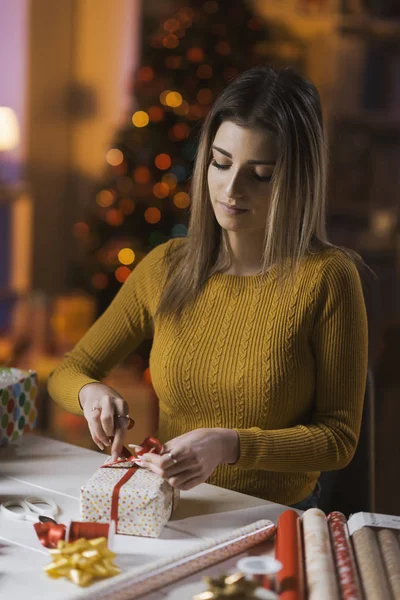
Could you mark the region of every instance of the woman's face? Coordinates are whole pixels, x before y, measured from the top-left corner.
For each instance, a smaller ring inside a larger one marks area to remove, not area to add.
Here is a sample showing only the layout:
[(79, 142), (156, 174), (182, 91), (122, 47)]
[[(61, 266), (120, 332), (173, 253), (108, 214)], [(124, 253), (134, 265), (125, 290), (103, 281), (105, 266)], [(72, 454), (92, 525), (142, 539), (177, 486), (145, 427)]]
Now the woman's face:
[(277, 154), (275, 137), (261, 129), (241, 127), (228, 120), (221, 124), (217, 132), (212, 145), (212, 158), (208, 171), (208, 184), (211, 201), (215, 216), (220, 226), (227, 231), (243, 231), (264, 234), (271, 192), (271, 181)]

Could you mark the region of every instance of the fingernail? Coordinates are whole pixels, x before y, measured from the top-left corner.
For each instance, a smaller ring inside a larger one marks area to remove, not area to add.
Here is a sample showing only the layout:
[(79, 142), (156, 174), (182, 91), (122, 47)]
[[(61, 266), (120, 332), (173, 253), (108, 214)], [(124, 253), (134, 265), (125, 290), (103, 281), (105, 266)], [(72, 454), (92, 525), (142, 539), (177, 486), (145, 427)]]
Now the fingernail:
[(98, 445), (99, 449), (103, 451), (104, 449), (104, 448), (103, 444), (100, 443), (96, 444)]
[(111, 437), (108, 441), (109, 445), (113, 444), (112, 443)]

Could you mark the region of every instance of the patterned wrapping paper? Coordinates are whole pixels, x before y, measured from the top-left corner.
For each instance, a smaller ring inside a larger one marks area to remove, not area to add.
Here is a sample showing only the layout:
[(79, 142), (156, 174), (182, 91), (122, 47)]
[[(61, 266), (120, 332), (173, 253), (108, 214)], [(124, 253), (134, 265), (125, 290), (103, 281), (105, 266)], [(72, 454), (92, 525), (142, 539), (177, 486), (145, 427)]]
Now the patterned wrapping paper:
[[(117, 533), (140, 536), (153, 537), (159, 537), (173, 510), (177, 507), (179, 496), (179, 491), (174, 489), (164, 480), (149, 470), (139, 467), (132, 477), (124, 483), (119, 492)], [(114, 487), (129, 470), (120, 466), (113, 468), (99, 468), (81, 489), (80, 502), (81, 516), (82, 520), (103, 523), (110, 523), (112, 499)]]
[[(139, 568), (134, 572), (126, 573), (116, 577), (111, 581), (97, 584), (85, 594), (85, 600), (132, 600), (139, 597), (146, 598), (149, 593), (154, 591), (214, 564), (241, 553), (263, 541), (272, 537), (276, 531), (275, 525), (270, 520), (262, 520), (236, 530), (230, 534), (215, 540), (199, 540), (199, 546), (195, 549), (187, 550), (169, 558), (164, 558)], [(79, 598), (71, 596), (70, 600)]]
[(332, 543), (334, 556), (339, 580), (339, 584), (342, 600), (362, 600), (362, 597), (352, 548), (347, 529), (347, 518), (341, 513), (336, 511), (329, 514), (327, 519)]
[(383, 560), (385, 566), (393, 596), (395, 600), (400, 600), (400, 548), (398, 542), (396, 533), (392, 530), (388, 529), (380, 529), (377, 534)]
[(307, 589), (308, 595), (308, 600), (339, 600), (340, 597), (337, 584), (335, 566), (333, 558), (328, 526), (324, 512), (318, 509), (309, 509), (302, 516)]
[[(36, 403), (36, 399), (38, 387), (36, 374), (33, 370), (25, 371), (15, 368), (0, 368), (0, 447), (19, 438), (24, 433), (30, 432), (37, 426), (38, 414)], [(14, 383), (7, 383), (8, 377)]]
[(376, 532), (373, 528), (367, 527), (362, 527), (361, 529), (354, 531), (351, 537), (354, 546), (356, 558), (361, 578), (361, 582), (365, 598), (365, 600), (391, 600), (392, 596), (386, 576), (382, 558), (379, 548)]

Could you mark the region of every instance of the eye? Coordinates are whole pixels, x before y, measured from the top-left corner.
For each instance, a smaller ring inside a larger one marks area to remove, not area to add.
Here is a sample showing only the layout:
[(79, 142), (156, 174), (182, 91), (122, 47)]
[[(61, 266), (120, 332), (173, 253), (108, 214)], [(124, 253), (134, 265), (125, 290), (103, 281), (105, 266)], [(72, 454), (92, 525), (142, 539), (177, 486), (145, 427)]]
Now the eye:
[(229, 169), (231, 165), (223, 165), (219, 163), (213, 158), (211, 161), (211, 165), (220, 170), (225, 170)]
[(257, 181), (262, 182), (270, 182), (272, 179), (272, 175), (270, 176), (261, 176), (256, 173), (256, 172), (253, 172), (253, 176)]

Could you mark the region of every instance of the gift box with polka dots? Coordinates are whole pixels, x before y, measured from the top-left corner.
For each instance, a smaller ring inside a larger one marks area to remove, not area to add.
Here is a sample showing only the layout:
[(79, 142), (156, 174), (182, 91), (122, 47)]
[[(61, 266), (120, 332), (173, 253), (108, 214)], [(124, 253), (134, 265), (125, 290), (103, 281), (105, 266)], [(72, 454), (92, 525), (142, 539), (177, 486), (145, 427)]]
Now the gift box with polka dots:
[(38, 414), (36, 405), (37, 387), (37, 377), (34, 371), (25, 371), (14, 368), (4, 368), (0, 367), (0, 446), (4, 446), (9, 442), (16, 440), (24, 433), (32, 431), (36, 427)]
[[(148, 469), (138, 467), (132, 477), (123, 484), (118, 493), (118, 511), (116, 527), (117, 534), (122, 534), (149, 537), (159, 537), (171, 515), (178, 505), (179, 491), (171, 487), (169, 483)], [(112, 506), (115, 487), (132, 467), (132, 463), (120, 463), (120, 465), (110, 468), (99, 468), (89, 480), (81, 489), (80, 501), (81, 517), (83, 521), (91, 521), (101, 523), (109, 523), (112, 517)], [(123, 468), (127, 464), (130, 468)]]

